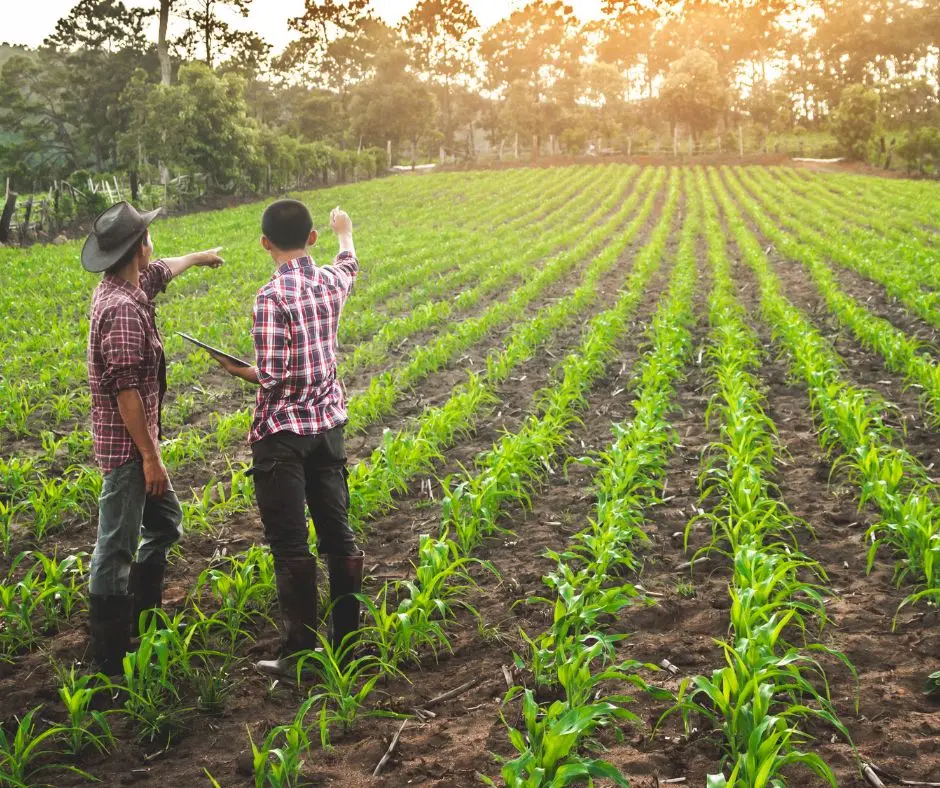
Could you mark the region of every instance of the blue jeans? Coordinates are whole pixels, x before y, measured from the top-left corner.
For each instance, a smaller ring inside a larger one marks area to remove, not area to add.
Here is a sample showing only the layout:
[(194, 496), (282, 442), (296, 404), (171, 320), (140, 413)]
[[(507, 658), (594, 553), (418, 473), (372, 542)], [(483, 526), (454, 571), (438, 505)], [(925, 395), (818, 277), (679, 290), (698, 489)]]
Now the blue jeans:
[(127, 595), (130, 566), (136, 555), (139, 562), (166, 562), (167, 550), (181, 538), (182, 511), (177, 497), (172, 487), (159, 499), (148, 497), (145, 491), (145, 480), (141, 462), (131, 461), (105, 474), (99, 504), (99, 519), (96, 542), (90, 566), (89, 592), (96, 595)]

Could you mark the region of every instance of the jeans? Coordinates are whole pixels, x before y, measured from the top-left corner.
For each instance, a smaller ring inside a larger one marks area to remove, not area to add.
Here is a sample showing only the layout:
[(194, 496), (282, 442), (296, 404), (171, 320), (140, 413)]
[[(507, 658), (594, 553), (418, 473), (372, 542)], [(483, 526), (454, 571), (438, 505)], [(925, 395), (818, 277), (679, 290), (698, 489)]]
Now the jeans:
[(316, 531), (318, 552), (339, 556), (358, 555), (359, 551), (348, 523), (349, 498), (343, 428), (339, 426), (320, 434), (305, 436), (290, 432), (276, 432), (252, 444), (255, 490), (265, 537), (275, 560), (310, 556), (308, 523), (305, 510), (306, 503)]
[(104, 477), (99, 504), (99, 517), (97, 537), (90, 568), (89, 592), (96, 595), (126, 595), (130, 568), (136, 553), (138, 562), (166, 562), (167, 550), (181, 538), (182, 511), (177, 497), (172, 488), (157, 500), (146, 495), (142, 464), (138, 461), (130, 461), (107, 473)]

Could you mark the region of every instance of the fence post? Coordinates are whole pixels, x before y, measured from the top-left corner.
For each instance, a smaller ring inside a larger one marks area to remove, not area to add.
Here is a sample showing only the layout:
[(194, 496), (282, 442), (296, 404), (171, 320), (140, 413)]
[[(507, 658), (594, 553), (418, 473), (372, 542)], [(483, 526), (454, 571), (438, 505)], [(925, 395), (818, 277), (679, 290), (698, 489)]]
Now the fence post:
[(518, 131), (515, 135), (514, 146), (514, 156), (517, 161), (519, 157)]
[(29, 196), (25, 205), (23, 222), (20, 228), (20, 233), (21, 243), (26, 243), (31, 215), (32, 214), (33, 200), (32, 196)]
[(0, 217), (0, 243), (8, 243), (10, 240), (10, 226), (15, 210), (18, 193), (8, 190), (2, 214)]

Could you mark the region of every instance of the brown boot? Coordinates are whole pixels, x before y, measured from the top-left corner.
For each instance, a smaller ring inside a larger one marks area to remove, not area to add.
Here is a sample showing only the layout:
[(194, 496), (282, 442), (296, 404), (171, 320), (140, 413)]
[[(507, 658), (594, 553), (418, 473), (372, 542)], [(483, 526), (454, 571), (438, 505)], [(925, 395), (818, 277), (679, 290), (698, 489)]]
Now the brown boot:
[(283, 628), (279, 656), (275, 659), (258, 661), (255, 668), (266, 673), (288, 677), (295, 675), (295, 662), (289, 657), (297, 652), (314, 649), (317, 644), (316, 630), (317, 624), (317, 593), (316, 560), (312, 555), (304, 558), (284, 559), (275, 559), (275, 573), (279, 604)]
[(331, 642), (335, 652), (344, 647), (346, 659), (353, 653), (357, 637), (351, 634), (360, 630), (360, 601), (355, 595), (361, 593), (364, 559), (364, 553), (360, 550), (358, 555), (343, 556), (329, 555), (328, 560), (331, 602), (332, 602), (331, 627)]
[[(136, 562), (131, 564), (128, 586), (128, 592), (133, 600), (133, 611), (130, 626), (130, 633), (132, 637), (139, 634), (140, 620), (141, 614), (149, 610), (160, 609), (162, 605), (162, 599), (165, 569), (165, 563), (161, 561), (140, 563)], [(144, 623), (145, 628), (149, 623), (150, 615)]]
[(103, 595), (89, 594), (89, 646), (92, 664), (96, 670), (109, 676), (120, 675), (123, 671), (123, 659), (130, 647), (130, 639), (129, 634), (132, 603), (130, 597), (121, 595)]

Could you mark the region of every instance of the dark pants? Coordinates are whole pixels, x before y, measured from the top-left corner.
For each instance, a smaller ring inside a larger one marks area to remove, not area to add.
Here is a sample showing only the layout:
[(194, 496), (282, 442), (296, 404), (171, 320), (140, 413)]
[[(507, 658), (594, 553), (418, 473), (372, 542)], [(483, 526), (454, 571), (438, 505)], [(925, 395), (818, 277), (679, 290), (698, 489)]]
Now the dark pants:
[(303, 436), (290, 432), (277, 432), (252, 444), (255, 490), (266, 539), (275, 560), (310, 556), (308, 529), (305, 504), (309, 510), (316, 531), (319, 553), (340, 556), (358, 555), (359, 551), (347, 517), (349, 498), (343, 428), (339, 426), (318, 435)]

